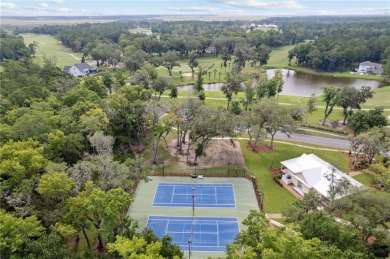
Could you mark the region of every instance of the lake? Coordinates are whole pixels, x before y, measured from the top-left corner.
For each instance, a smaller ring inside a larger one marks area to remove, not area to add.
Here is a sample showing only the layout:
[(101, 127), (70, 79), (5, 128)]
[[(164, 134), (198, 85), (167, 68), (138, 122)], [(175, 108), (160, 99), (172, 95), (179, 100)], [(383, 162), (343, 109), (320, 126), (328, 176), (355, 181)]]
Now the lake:
[[(326, 76), (308, 74), (291, 70), (283, 69), (282, 71), (284, 78), (284, 85), (282, 90), (281, 95), (300, 96), (309, 96), (313, 94), (317, 96), (322, 93), (321, 87), (325, 84), (329, 84), (334, 85), (337, 87), (342, 87), (351, 86), (356, 88), (360, 88), (362, 86), (368, 86), (372, 88), (376, 88), (387, 85), (386, 83), (374, 80), (357, 79), (351, 78), (346, 78)], [(214, 84), (204, 84), (203, 86), (206, 91), (220, 91), (223, 83), (216, 83)], [(191, 85), (187, 85), (178, 88), (179, 91), (185, 91), (192, 90), (193, 86)], [(267, 69), (267, 74), (268, 78), (272, 78), (274, 76), (276, 69)]]

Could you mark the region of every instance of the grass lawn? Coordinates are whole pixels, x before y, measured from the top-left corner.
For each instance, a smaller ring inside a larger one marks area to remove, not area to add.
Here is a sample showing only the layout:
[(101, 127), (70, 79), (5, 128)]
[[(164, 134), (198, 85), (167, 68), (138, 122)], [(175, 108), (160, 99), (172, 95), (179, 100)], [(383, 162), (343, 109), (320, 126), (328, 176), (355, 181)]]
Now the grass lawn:
[(27, 46), (35, 41), (39, 44), (36, 50), (36, 57), (32, 59), (34, 63), (39, 64), (43, 64), (43, 56), (45, 55), (48, 57), (57, 57), (57, 66), (62, 69), (66, 65), (72, 65), (76, 63), (80, 63), (82, 54), (73, 52), (71, 49), (65, 47), (52, 36), (46, 35), (27, 33), (29, 34), (20, 34), (22, 35)]
[[(259, 187), (264, 194), (264, 208), (266, 213), (280, 213), (282, 209), (296, 200), (296, 198), (287, 190), (281, 187), (274, 182), (272, 175), (267, 171), (272, 162), (273, 167), (278, 167), (281, 161), (294, 158), (306, 153), (308, 154), (312, 152), (312, 149), (300, 147), (296, 147), (292, 148), (292, 146), (283, 144), (275, 143), (276, 149), (275, 151), (263, 153), (254, 153), (246, 148), (247, 140), (241, 140), (240, 143), (246, 164), (249, 170), (256, 176)], [(339, 169), (344, 171), (348, 166), (348, 161), (346, 156), (336, 155), (338, 154), (334, 152), (314, 150), (314, 155), (315, 154), (328, 162), (336, 165)]]
[(370, 182), (374, 181), (374, 176), (371, 174), (367, 173), (363, 173), (358, 175), (357, 175), (353, 177), (356, 180), (368, 187), (370, 187)]
[(263, 66), (266, 68), (287, 68), (288, 66), (288, 52), (296, 46), (294, 45), (288, 45), (286, 46), (280, 47), (272, 49), (272, 51), (269, 59), (267, 65)]
[(374, 94), (372, 99), (368, 99), (366, 103), (364, 105), (363, 103), (363, 108), (371, 108), (375, 107), (380, 106), (384, 107), (386, 109), (390, 109), (390, 86), (385, 86), (387, 87), (384, 87), (373, 89)]

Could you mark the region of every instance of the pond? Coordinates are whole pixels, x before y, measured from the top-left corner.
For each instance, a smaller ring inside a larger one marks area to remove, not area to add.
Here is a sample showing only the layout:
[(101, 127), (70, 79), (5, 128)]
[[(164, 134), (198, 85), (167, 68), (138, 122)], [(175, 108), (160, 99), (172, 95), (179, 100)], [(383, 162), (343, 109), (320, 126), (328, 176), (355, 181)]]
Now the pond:
[[(284, 85), (282, 90), (281, 95), (300, 96), (309, 96), (314, 93), (316, 96), (322, 93), (321, 87), (325, 84), (335, 85), (337, 87), (345, 87), (349, 86), (357, 88), (364, 86), (368, 86), (372, 88), (376, 88), (387, 85), (386, 83), (374, 80), (370, 80), (350, 78), (346, 78), (326, 76), (308, 74), (291, 70), (282, 69), (282, 71), (284, 78)], [(273, 77), (275, 73), (276, 69), (268, 69), (267, 74), (268, 78)]]
[[(311, 94), (320, 95), (322, 91), (321, 87), (325, 84), (329, 84), (334, 85), (337, 87), (342, 87), (351, 86), (356, 88), (360, 88), (362, 86), (368, 86), (372, 88), (376, 88), (387, 85), (386, 83), (374, 80), (370, 80), (349, 78), (345, 78), (325, 76), (308, 74), (291, 70), (283, 69), (282, 71), (284, 78), (284, 85), (282, 90), (281, 95), (300, 96), (310, 96)], [(214, 84), (203, 84), (205, 91), (220, 91), (223, 83), (216, 83)], [(191, 85), (186, 85), (178, 88), (179, 91), (185, 91), (192, 90), (193, 86)], [(267, 69), (267, 74), (268, 78), (273, 77), (275, 73), (276, 69)]]

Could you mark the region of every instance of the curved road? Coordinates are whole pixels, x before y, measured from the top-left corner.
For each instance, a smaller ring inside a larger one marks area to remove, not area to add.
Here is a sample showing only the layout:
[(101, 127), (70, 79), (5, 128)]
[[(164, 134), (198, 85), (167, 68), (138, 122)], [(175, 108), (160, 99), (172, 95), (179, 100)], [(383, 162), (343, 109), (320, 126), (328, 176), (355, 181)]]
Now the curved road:
[(350, 142), (347, 140), (342, 140), (330, 138), (316, 136), (306, 135), (305, 134), (293, 133), (289, 139), (285, 134), (278, 132), (275, 134), (275, 138), (279, 139), (283, 139), (296, 141), (298, 142), (312, 144), (325, 146), (337, 148), (346, 149), (348, 150), (350, 147)]

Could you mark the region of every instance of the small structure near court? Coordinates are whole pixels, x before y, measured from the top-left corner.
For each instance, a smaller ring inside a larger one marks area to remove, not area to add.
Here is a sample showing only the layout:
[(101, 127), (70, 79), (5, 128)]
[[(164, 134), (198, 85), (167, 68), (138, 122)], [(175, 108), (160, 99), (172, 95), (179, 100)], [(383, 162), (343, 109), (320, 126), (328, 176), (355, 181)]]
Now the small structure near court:
[[(345, 178), (349, 182), (351, 186), (361, 188), (365, 187), (363, 185), (351, 177), (345, 174), (330, 164), (313, 154), (303, 154), (299, 157), (281, 162), (284, 175), (282, 176), (282, 180), (287, 184), (293, 185), (293, 189), (302, 196), (313, 191), (319, 194), (322, 200), (327, 200), (329, 197), (329, 192), (331, 184), (336, 184)], [(335, 198), (341, 198), (340, 196)]]

